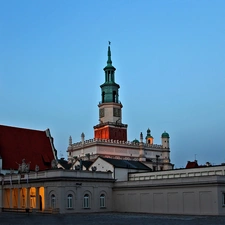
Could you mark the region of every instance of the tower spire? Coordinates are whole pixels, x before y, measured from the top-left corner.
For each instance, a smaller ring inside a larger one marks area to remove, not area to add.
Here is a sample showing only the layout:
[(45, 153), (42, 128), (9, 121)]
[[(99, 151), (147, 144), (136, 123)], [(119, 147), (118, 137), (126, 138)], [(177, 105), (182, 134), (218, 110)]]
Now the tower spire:
[(112, 66), (111, 54), (111, 50), (110, 47), (111, 43), (109, 40), (108, 44), (109, 42), (108, 51), (108, 55), (107, 66)]

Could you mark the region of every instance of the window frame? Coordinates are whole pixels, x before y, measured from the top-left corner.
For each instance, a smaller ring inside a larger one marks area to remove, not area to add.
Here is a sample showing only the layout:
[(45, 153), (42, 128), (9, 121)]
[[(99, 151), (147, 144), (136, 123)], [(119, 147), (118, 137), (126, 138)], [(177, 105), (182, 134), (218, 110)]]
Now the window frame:
[(222, 207), (225, 207), (225, 192), (222, 192)]
[(83, 200), (83, 208), (86, 209), (90, 209), (90, 195), (86, 193), (85, 195), (84, 193)]
[(73, 209), (73, 195), (72, 194), (68, 194), (67, 197), (67, 209)]
[(103, 192), (100, 196), (100, 208), (106, 208), (106, 196)]
[(52, 209), (56, 208), (56, 198), (54, 194), (51, 194), (51, 207)]

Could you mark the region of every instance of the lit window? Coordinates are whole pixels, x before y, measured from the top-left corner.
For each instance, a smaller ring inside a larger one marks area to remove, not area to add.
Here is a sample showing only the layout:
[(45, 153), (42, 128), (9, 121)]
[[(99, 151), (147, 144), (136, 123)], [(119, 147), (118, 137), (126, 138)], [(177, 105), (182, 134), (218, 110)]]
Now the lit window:
[(105, 196), (106, 195), (102, 194), (100, 196), (100, 208), (105, 208)]
[(51, 196), (51, 208), (55, 208), (55, 201), (56, 203), (55, 195), (53, 193)]
[(83, 201), (84, 199), (83, 204), (83, 208), (90, 208), (90, 203), (89, 196), (90, 195), (86, 194), (85, 193), (84, 197)]
[(72, 208), (73, 206), (72, 202), (73, 198), (72, 194), (69, 194), (67, 197), (67, 208)]

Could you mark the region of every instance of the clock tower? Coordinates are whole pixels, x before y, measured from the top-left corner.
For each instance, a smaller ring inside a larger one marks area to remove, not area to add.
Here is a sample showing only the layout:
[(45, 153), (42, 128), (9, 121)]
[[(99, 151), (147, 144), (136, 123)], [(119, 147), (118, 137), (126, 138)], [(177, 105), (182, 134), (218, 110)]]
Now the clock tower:
[(105, 82), (101, 86), (101, 101), (98, 106), (99, 108), (99, 124), (94, 127), (94, 134), (95, 138), (106, 139), (110, 139), (123, 141), (127, 141), (127, 124), (122, 124), (122, 105), (119, 99), (119, 90), (120, 86), (115, 82), (115, 72), (116, 68), (112, 65), (111, 54), (110, 43), (109, 41), (108, 52), (108, 58), (106, 67), (104, 68), (105, 76)]

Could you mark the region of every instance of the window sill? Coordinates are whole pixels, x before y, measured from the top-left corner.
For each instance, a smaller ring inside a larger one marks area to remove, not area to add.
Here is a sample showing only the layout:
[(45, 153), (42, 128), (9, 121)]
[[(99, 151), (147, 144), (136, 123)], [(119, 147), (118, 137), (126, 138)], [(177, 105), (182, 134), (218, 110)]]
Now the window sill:
[(68, 210), (74, 210), (74, 208), (65, 208)]
[(84, 207), (86, 208), (82, 208), (85, 209), (90, 209), (90, 207)]
[(100, 209), (106, 209), (106, 207), (100, 207)]

